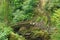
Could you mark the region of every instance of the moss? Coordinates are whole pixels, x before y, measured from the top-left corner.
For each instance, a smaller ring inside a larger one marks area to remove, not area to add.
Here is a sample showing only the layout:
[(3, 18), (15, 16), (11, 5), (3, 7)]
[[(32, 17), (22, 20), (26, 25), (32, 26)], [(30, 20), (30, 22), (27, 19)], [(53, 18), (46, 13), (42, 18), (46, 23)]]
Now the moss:
[(27, 40), (25, 38), (20, 35), (16, 34), (12, 32), (10, 35), (9, 40)]
[(32, 31), (33, 35), (32, 33), (32, 38), (37, 39), (38, 38), (42, 40), (49, 40), (50, 37), (47, 31), (40, 30), (39, 30)]
[(49, 40), (50, 37), (49, 34), (46, 30), (42, 30), (38, 27), (32, 27), (32, 26), (28, 29), (24, 27), (21, 27), (19, 31), (20, 34), (21, 32), (21, 36), (22, 35), (28, 40)]

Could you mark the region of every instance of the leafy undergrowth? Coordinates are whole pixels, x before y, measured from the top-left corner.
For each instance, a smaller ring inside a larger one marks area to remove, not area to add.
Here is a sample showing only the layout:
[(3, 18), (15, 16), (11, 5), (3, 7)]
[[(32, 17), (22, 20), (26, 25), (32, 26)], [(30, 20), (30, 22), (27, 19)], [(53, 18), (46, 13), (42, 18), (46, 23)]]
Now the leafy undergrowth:
[(0, 40), (23, 40), (25, 39), (21, 36), (17, 34), (13, 33), (13, 32), (12, 28), (8, 26), (4, 23), (0, 23)]
[(0, 40), (8, 40), (8, 35), (11, 33), (12, 29), (4, 24), (5, 23), (0, 23)]
[(51, 36), (51, 39), (54, 40), (60, 40), (60, 9), (59, 9), (55, 10), (55, 11), (52, 16), (52, 20), (56, 28), (55, 29)]
[(44, 31), (40, 29), (37, 27), (31, 27), (28, 29), (24, 27), (20, 28), (19, 31), (14, 33), (14, 32), (11, 27), (10, 27), (3, 23), (0, 23), (0, 40), (49, 40), (50, 37), (47, 31)]

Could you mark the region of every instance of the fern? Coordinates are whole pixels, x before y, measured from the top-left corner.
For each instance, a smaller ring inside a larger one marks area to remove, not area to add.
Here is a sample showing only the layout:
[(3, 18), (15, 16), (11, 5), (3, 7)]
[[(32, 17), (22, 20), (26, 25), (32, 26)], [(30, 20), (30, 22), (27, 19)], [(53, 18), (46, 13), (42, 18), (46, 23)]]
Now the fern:
[[(52, 40), (60, 40), (60, 9), (59, 9), (55, 10), (55, 11), (52, 16), (51, 19), (53, 25), (54, 23), (54, 27), (55, 26), (57, 30), (54, 30), (53, 34), (51, 36)], [(59, 35), (59, 36), (58, 37), (58, 35)]]
[(0, 40), (8, 40), (8, 35), (10, 34), (11, 30), (11, 28), (6, 26), (4, 23), (0, 23)]
[(32, 18), (34, 15), (33, 11), (36, 6), (36, 4), (39, 2), (36, 0), (13, 0), (13, 3), (11, 0), (11, 5), (13, 9), (13, 14), (12, 12), (13, 17), (12, 21), (13, 19), (13, 23), (19, 22), (20, 21), (24, 21), (32, 19)]
[(59, 24), (60, 26), (60, 9), (58, 9), (56, 10), (55, 11), (52, 16), (51, 20), (53, 21), (51, 22), (55, 22), (57, 26)]

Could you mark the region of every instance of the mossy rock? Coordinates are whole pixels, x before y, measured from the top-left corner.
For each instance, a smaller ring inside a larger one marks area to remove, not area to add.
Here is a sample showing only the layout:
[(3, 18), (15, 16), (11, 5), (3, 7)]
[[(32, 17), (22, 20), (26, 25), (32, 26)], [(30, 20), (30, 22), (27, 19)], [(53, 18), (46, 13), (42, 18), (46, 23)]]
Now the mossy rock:
[(23, 36), (28, 40), (49, 40), (50, 39), (50, 35), (49, 34), (46, 30), (41, 30), (40, 28), (36, 27), (31, 27), (28, 29), (24, 27), (23, 27), (19, 30), (20, 34), (21, 32)]
[(16, 34), (12, 32), (9, 36), (9, 40), (26, 40), (23, 36)]
[(49, 36), (48, 32), (47, 32), (40, 30), (41, 31), (36, 31), (32, 32), (35, 34), (33, 34), (33, 38), (40, 38), (42, 40), (49, 40), (50, 36)]

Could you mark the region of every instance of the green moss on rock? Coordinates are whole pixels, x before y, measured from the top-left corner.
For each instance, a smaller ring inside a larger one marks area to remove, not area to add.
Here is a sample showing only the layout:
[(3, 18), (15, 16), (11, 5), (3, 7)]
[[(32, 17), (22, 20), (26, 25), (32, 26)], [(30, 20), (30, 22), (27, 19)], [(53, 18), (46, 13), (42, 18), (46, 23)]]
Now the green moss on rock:
[(12, 32), (10, 35), (9, 40), (27, 40), (25, 38), (20, 35), (16, 34)]

